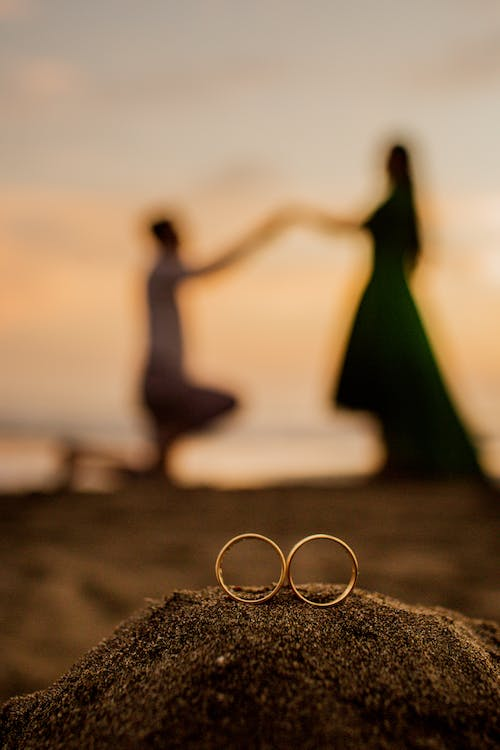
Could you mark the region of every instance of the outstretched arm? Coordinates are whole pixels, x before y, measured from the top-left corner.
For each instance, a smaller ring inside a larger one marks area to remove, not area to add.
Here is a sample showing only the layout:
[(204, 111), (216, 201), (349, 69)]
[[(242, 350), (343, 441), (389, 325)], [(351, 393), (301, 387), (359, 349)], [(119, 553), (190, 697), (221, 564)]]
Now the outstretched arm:
[(306, 224), (311, 225), (323, 231), (329, 232), (350, 231), (358, 230), (361, 226), (360, 222), (350, 219), (333, 215), (323, 210), (314, 208), (307, 206), (298, 206), (287, 209), (291, 221), (296, 224)]
[(203, 266), (190, 270), (188, 276), (198, 276), (210, 274), (224, 269), (258, 249), (261, 244), (271, 238), (285, 227), (290, 221), (289, 217), (287, 212), (280, 211), (274, 214), (253, 230), (247, 234), (244, 238), (224, 252), (218, 259)]

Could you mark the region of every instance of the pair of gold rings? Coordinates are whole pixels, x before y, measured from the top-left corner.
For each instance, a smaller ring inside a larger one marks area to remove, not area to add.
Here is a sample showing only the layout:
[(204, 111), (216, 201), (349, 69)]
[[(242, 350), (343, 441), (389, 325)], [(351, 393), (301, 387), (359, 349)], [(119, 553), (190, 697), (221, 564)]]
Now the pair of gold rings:
[[(215, 570), (217, 581), (226, 593), (237, 601), (245, 603), (255, 604), (267, 601), (276, 595), (287, 579), (291, 588), (300, 599), (314, 606), (323, 607), (329, 607), (337, 604), (347, 597), (355, 586), (359, 570), (356, 555), (346, 542), (336, 537), (326, 534), (315, 534), (304, 538), (294, 545), (286, 560), (280, 547), (272, 540), (267, 537), (257, 533), (243, 533), (229, 540), (221, 549), (216, 559)], [(322, 539), (329, 540), (341, 546), (348, 554), (351, 564), (351, 573), (349, 582), (343, 591), (334, 599), (324, 602), (314, 601), (308, 598), (300, 591), (295, 582), (292, 573), (292, 562), (299, 549), (309, 542)], [(260, 540), (270, 545), (278, 555), (281, 567), (280, 577), (272, 590), (257, 598), (250, 599), (239, 596), (223, 579), (222, 563), (224, 555), (236, 544), (248, 539)]]

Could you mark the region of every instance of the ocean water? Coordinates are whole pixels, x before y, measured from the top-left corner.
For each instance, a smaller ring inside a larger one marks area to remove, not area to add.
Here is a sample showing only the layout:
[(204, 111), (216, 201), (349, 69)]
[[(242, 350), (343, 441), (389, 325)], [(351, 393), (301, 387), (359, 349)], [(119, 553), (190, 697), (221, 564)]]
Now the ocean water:
[[(383, 466), (385, 451), (377, 423), (367, 414), (356, 414), (340, 411), (326, 412), (271, 420), (257, 414), (242, 413), (222, 419), (210, 429), (179, 440), (172, 451), (170, 465), (173, 478), (180, 486), (206, 486), (223, 489), (256, 487), (279, 483), (308, 482), (355, 481), (375, 473)], [(121, 471), (125, 467), (139, 469), (146, 466), (151, 456), (151, 444), (143, 424), (130, 422), (113, 431), (109, 424), (79, 431), (76, 424), (72, 432), (67, 424), (65, 433), (44, 434), (39, 430), (37, 434), (11, 430), (0, 435), (0, 493), (49, 492), (67, 484), (72, 489), (85, 492), (111, 492), (120, 488), (124, 481)], [(484, 471), (497, 481), (500, 477), (500, 440), (491, 438), (476, 441)]]
[[(174, 479), (183, 486), (202, 485), (223, 488), (255, 487), (280, 482), (329, 480), (361, 477), (377, 470), (383, 461), (384, 453), (376, 425), (368, 416), (339, 414), (333, 415), (317, 415), (307, 419), (270, 422), (247, 415), (235, 415), (221, 421), (211, 429), (179, 441), (172, 452), (171, 465)], [(75, 426), (71, 439), (66, 425), (66, 436), (4, 432), (0, 439), (0, 492), (51, 491), (67, 480), (73, 489), (84, 491), (113, 491), (120, 486), (119, 470), (124, 466), (138, 468), (146, 465), (150, 455), (150, 445), (145, 432), (139, 429), (112, 433), (109, 429), (79, 434)]]

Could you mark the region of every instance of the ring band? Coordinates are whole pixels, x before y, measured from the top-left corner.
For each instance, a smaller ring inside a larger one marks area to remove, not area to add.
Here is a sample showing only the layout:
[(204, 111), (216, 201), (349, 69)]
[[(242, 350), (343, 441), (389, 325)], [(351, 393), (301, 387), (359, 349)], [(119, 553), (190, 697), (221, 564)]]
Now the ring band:
[[(347, 597), (354, 587), (357, 579), (359, 569), (356, 555), (349, 545), (339, 538), (326, 534), (316, 534), (306, 537), (301, 540), (293, 547), (288, 556), (286, 565), (289, 583), (295, 594), (308, 604), (319, 607), (329, 607), (337, 604)], [(307, 543), (319, 539), (326, 539), (334, 542), (340, 545), (349, 555), (351, 562), (351, 574), (350, 579), (346, 587), (339, 596), (330, 601), (324, 602), (314, 602), (303, 595), (298, 589), (293, 579), (291, 571), (291, 564), (295, 555), (300, 548)]]
[[(215, 565), (215, 573), (218, 582), (227, 594), (237, 601), (249, 604), (256, 604), (264, 602), (274, 597), (284, 583), (287, 572), (287, 564), (282, 551), (278, 545), (272, 540), (258, 533), (245, 533), (234, 537), (225, 544), (220, 551), (217, 557)], [(280, 560), (281, 568), (281, 572), (279, 580), (272, 590), (260, 598), (254, 599), (246, 599), (237, 595), (223, 580), (222, 564), (222, 560), (227, 551), (236, 544), (246, 539), (255, 539), (263, 541), (269, 544), (277, 553)]]

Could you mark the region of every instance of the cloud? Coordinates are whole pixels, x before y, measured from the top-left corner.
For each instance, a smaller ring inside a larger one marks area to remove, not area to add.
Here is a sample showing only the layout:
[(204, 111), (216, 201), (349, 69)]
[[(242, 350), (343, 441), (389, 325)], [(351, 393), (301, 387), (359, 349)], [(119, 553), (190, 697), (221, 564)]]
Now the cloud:
[(33, 9), (33, 4), (32, 0), (0, 0), (0, 21), (19, 19), (28, 17)]
[(98, 76), (93, 72), (64, 59), (44, 57), (23, 60), (15, 66), (7, 67), (0, 71), (0, 86), (3, 98), (8, 99), (7, 111), (14, 114), (20, 110), (23, 115), (26, 109), (43, 104), (55, 104), (71, 98), (76, 106), (96, 107), (102, 110), (113, 110), (118, 107), (148, 107), (161, 108), (168, 107), (171, 113), (177, 108), (206, 106), (207, 100), (227, 102), (228, 97), (260, 90), (261, 86), (272, 85), (276, 76), (288, 75), (286, 71), (272, 61), (258, 63), (251, 60), (242, 60), (229, 64), (202, 66), (193, 64), (165, 70), (148, 67), (142, 69), (117, 71), (105, 70)]
[(434, 58), (432, 62), (421, 65), (417, 77), (418, 82), (424, 85), (430, 90), (442, 92), (443, 87), (454, 89), (476, 89), (481, 86), (488, 86), (492, 83), (498, 85), (500, 73), (500, 30), (496, 28), (475, 38), (451, 43), (443, 47), (440, 57)]
[(40, 100), (53, 99), (63, 97), (81, 88), (83, 77), (75, 67), (61, 60), (42, 58), (29, 61), (19, 68), (14, 75), (14, 80), (19, 90), (31, 99)]
[(79, 68), (63, 60), (42, 57), (29, 59), (14, 66), (6, 67), (0, 71), (0, 95), (6, 114), (14, 118), (20, 114), (25, 117), (27, 113), (35, 112), (39, 114), (41, 107), (62, 103), (66, 105), (69, 99), (75, 104), (82, 100), (83, 96), (88, 89), (88, 82), (86, 77)]
[(140, 104), (163, 101), (175, 106), (202, 102), (216, 98), (224, 100), (239, 93), (247, 94), (259, 90), (264, 86), (274, 85), (276, 81), (289, 78), (291, 73), (280, 61), (273, 59), (261, 60), (242, 58), (202, 64), (193, 61), (187, 65), (172, 66), (168, 69), (149, 67), (126, 70), (121, 73), (108, 75), (93, 82), (94, 97), (110, 106), (122, 103), (127, 105), (131, 102)]

